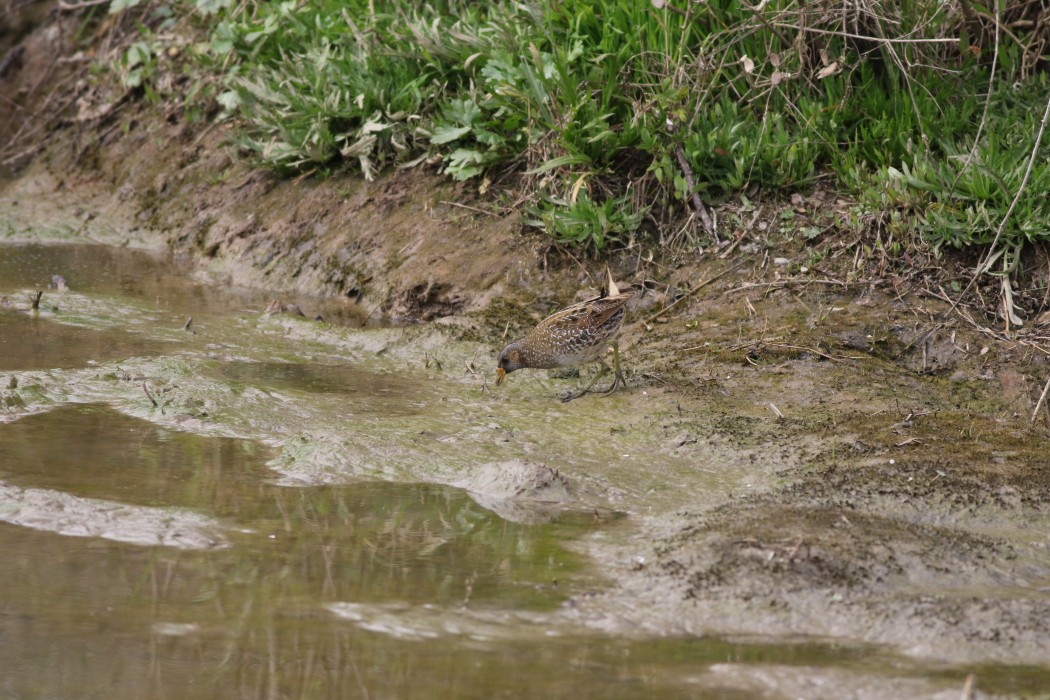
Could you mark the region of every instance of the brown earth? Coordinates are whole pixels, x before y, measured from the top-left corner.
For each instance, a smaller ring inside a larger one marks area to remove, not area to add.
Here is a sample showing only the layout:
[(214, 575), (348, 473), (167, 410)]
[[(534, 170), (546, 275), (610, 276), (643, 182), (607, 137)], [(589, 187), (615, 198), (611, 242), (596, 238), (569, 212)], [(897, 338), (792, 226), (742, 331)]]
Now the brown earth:
[[(629, 392), (667, 393), (677, 400), (678, 413), (638, 416), (666, 438), (666, 453), (691, 454), (703, 466), (709, 444), (783, 450), (795, 465), (712, 508), (682, 509), (654, 517), (645, 538), (597, 555), (617, 584), (608, 592), (573, 604), (586, 621), (651, 632), (817, 634), (898, 645), (914, 653), (970, 663), (993, 661), (1045, 665), (1050, 653), (1050, 411), (1039, 399), (1050, 372), (1044, 327), (1003, 332), (971, 308), (950, 312), (941, 283), (950, 283), (949, 261), (892, 260), (873, 254), (875, 235), (846, 239), (837, 228), (801, 244), (789, 229), (830, 220), (851, 203), (820, 193), (744, 214), (727, 205), (720, 214), (735, 242), (729, 251), (656, 256), (636, 247), (613, 259), (618, 278), (639, 290), (620, 344), (632, 367)], [(523, 232), (516, 216), (493, 215), (469, 186), (457, 186), (425, 169), (387, 173), (374, 183), (347, 176), (285, 180), (253, 168), (232, 155), (227, 125), (195, 125), (131, 95), (105, 100), (81, 78), (88, 65), (72, 43), (69, 15), (57, 15), (33, 32), (4, 27), (5, 54), (22, 47), (0, 74), (0, 93), (19, 96), (23, 109), (0, 103), (4, 142), (20, 130), (25, 140), (5, 151), (14, 176), (2, 184), (0, 207), (16, 238), (35, 225), (64, 226), (113, 244), (162, 245), (191, 261), (201, 276), (290, 295), (341, 297), (391, 321), (439, 321), (457, 338), (483, 343), (491, 350), (588, 286), (602, 267), (553, 250), (541, 237)], [(26, 114), (63, 105), (65, 118), (35, 131)], [(97, 119), (83, 111), (101, 103), (111, 106)], [(57, 99), (45, 85), (63, 85), (71, 91)]]

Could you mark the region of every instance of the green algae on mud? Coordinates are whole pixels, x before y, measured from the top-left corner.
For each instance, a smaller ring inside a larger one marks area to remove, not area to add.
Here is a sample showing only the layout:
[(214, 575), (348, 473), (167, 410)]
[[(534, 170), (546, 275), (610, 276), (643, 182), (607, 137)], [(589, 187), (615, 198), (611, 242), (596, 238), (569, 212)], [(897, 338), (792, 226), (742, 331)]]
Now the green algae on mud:
[[(866, 668), (849, 680), (838, 647), (813, 658), (841, 689), (871, 684), (931, 695), (965, 679), (963, 662), (1033, 660), (1029, 679), (1041, 679), (1046, 560), (1046, 507), (1040, 483), (1045, 436), (1010, 419), (1011, 402), (995, 395), (972, 339), (957, 338), (964, 351), (949, 368), (924, 373), (915, 349), (889, 355), (817, 344), (816, 329), (777, 329), (787, 354), (766, 354), (752, 342), (724, 355), (685, 350), (669, 324), (627, 327), (624, 344), (636, 369), (627, 392), (560, 405), (556, 396), (575, 382), (522, 373), (496, 391), (487, 380), (501, 328), (468, 318), (412, 327), (355, 329), (286, 316), (266, 316), (217, 300), (183, 332), (181, 315), (152, 300), (90, 291), (72, 293), (32, 321), (98, 333), (135, 329), (166, 344), (69, 366), (5, 370), (0, 382), (1, 431), (36, 420), (108, 413), (112, 425), (169, 436), (141, 443), (163, 461), (164, 444), (235, 438), (261, 446), (242, 478), (257, 486), (248, 495), (279, 501), (280, 516), (269, 517), (277, 543), (315, 544), (297, 533), (316, 520), (333, 538), (347, 507), (337, 499), (310, 506), (300, 520), (287, 511), (321, 494), (371, 493), (370, 480), (393, 481), (393, 492), (420, 481), (465, 505), (417, 522), (407, 501), (432, 502), (418, 491), (387, 515), (383, 539), (417, 541), (415, 552), (448, 549), (432, 524), (458, 517), (469, 531), (480, 512), (491, 529), (553, 527), (548, 543), (586, 554), (589, 565), (553, 587), (535, 577), (539, 598), (518, 597), (493, 578), (491, 593), (530, 611), (474, 615), (486, 583), (462, 571), (445, 580), (441, 604), (359, 599), (361, 592), (326, 599), (326, 636), (347, 628), (400, 640), (448, 635), (460, 655), (473, 645), (512, 638), (534, 653), (546, 643), (526, 641), (543, 632), (625, 635), (632, 657), (656, 635), (744, 632), (785, 639), (804, 634), (880, 643), (936, 664), (905, 673)], [(775, 653), (767, 665), (742, 663), (673, 676), (675, 686), (759, 688), (763, 672), (789, 687), (802, 681)], [(769, 322), (728, 303), (704, 329), (704, 341), (729, 350)], [(199, 625), (188, 616), (156, 621), (156, 638), (194, 645), (198, 635), (228, 634), (228, 618)], [(226, 510), (221, 534), (232, 549), (258, 545), (251, 521)], [(855, 333), (875, 325), (878, 312), (869, 308), (851, 320), (836, 317), (835, 333)], [(120, 480), (107, 477), (77, 497), (110, 501)], [(214, 573), (195, 594), (224, 602), (225, 573)], [(292, 586), (289, 618), (316, 613)], [(179, 502), (182, 487), (165, 480), (152, 498)], [(250, 589), (260, 573), (219, 567)], [(66, 488), (61, 480), (16, 485), (42, 492)], [(757, 313), (779, 313), (783, 300), (754, 301)], [(242, 638), (248, 650), (271, 623), (262, 621)], [(412, 562), (397, 558), (401, 585), (415, 576)], [(985, 666), (982, 675), (1009, 677), (1010, 666)], [(698, 297), (695, 312), (708, 313), (714, 302)], [(262, 586), (258, 605), (274, 599), (274, 589)], [(845, 304), (841, 295), (810, 304)], [(327, 637), (304, 635), (325, 650)], [(325, 564), (308, 565), (323, 579)], [(420, 669), (405, 662), (406, 679)], [(457, 607), (469, 597), (469, 615)], [(795, 322), (809, 318), (798, 306)]]

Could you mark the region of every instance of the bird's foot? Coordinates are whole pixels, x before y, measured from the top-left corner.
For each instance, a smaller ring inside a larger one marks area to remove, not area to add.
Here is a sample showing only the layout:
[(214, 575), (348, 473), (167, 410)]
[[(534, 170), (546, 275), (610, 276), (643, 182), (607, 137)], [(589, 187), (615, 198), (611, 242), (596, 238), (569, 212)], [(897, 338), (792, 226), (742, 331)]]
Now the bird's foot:
[(598, 393), (602, 395), (608, 395), (614, 392), (619, 388), (626, 388), (626, 382), (621, 373), (617, 373), (609, 388), (602, 391), (595, 391), (592, 393)]
[(584, 388), (576, 391), (568, 392), (560, 397), (561, 402), (566, 403), (582, 396), (587, 393), (589, 393), (589, 389)]
[(570, 392), (561, 397), (561, 402), (566, 403), (580, 397), (588, 393), (594, 393), (602, 395), (607, 395), (615, 391), (618, 387), (626, 385), (624, 378), (618, 367), (615, 372), (614, 380), (609, 388), (602, 391), (593, 389), (595, 384), (611, 370), (608, 366), (602, 363), (602, 368), (590, 382), (588, 385), (574, 392)]
[(610, 395), (618, 389), (622, 388), (626, 388), (626, 383), (622, 378), (615, 379), (608, 388), (603, 390), (593, 389), (589, 386), (573, 392), (569, 392), (561, 397), (561, 402), (566, 403), (589, 393), (604, 396)]

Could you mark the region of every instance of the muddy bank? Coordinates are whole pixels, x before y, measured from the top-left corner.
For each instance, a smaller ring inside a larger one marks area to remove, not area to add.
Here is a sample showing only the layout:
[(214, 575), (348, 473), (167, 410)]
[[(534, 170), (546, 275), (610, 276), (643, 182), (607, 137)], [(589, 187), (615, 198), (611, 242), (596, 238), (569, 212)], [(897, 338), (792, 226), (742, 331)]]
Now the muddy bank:
[[(942, 306), (915, 298), (893, 299), (875, 292), (772, 294), (733, 303), (733, 291), (741, 284), (729, 282), (691, 310), (703, 332), (702, 350), (680, 351), (674, 339), (645, 336), (639, 343), (655, 361), (650, 376), (673, 381), (685, 410), (666, 431), (683, 450), (720, 436), (740, 449), (778, 445), (798, 458), (798, 468), (777, 469), (760, 494), (734, 493), (715, 508), (688, 508), (654, 518), (655, 545), (621, 549), (616, 575), (621, 591), (595, 600), (580, 601), (580, 609), (617, 628), (627, 624), (655, 633), (731, 631), (749, 634), (815, 634), (888, 643), (914, 654), (973, 662), (994, 660), (1043, 664), (1048, 652), (1050, 599), (1050, 463), (1045, 415), (1031, 416), (1049, 369), (1044, 353), (1025, 346), (992, 343), (953, 322), (943, 330)], [(709, 455), (697, 449), (697, 465), (705, 464)], [(888, 350), (874, 352), (875, 338)]]
[[(1045, 347), (1032, 340), (1009, 342), (958, 315), (903, 275), (850, 265), (853, 247), (800, 247), (777, 238), (777, 212), (757, 217), (732, 255), (648, 259), (636, 251), (612, 261), (618, 278), (638, 291), (621, 338), (630, 384), (624, 393), (561, 405), (556, 398), (577, 380), (523, 372), (493, 390), (494, 355), (503, 341), (591, 288), (601, 265), (549, 254), (542, 240), (522, 233), (517, 218), (488, 214), (470, 191), (420, 169), (389, 174), (372, 184), (347, 178), (283, 180), (252, 168), (227, 150), (225, 125), (192, 125), (132, 99), (98, 119), (65, 124), (25, 160), (0, 192), (0, 241), (92, 241), (171, 252), (197, 280), (261, 290), (308, 308), (339, 302), (346, 323), (320, 323), (283, 314), (264, 316), (261, 297), (250, 302), (253, 313), (209, 322), (200, 299), (166, 310), (112, 299), (105, 288), (45, 294), (44, 308), (31, 320), (24, 301), (41, 280), (11, 281), (0, 329), (21, 335), (29, 323), (41, 331), (39, 349), (0, 367), (2, 420), (19, 421), (69, 405), (99, 405), (167, 428), (212, 438), (245, 438), (273, 448), (268, 464), (282, 484), (344, 484), (362, 480), (423, 482), (454, 487), (510, 523), (537, 523), (568, 514), (589, 524), (573, 546), (586, 552), (610, 582), (603, 591), (571, 596), (561, 616), (588, 629), (646, 638), (676, 634), (810, 635), (889, 646), (923, 659), (961, 664), (1032, 664), (1036, 681), (1050, 673), (1050, 466), (1046, 404), (1032, 416), (1050, 369)], [(63, 351), (84, 348), (85, 328), (109, 350), (89, 365)], [(422, 324), (356, 331), (366, 319)], [(86, 109), (104, 98), (85, 86), (75, 88)], [(336, 614), (372, 619), (377, 612), (342, 606)], [(45, 505), (62, 506), (43, 490), (28, 493)], [(30, 39), (53, 49), (65, 34)], [(146, 321), (157, 324), (147, 339), (133, 331)], [(815, 218), (820, 202), (802, 205)]]
[[(148, 153), (155, 142), (145, 127), (126, 136), (104, 160), (114, 168), (55, 176), (66, 165), (41, 158), (26, 173), (5, 187), (3, 208), (10, 240), (23, 239), (26, 228), (45, 226), (108, 243), (166, 248), (190, 262), (209, 281), (315, 296), (340, 297), (354, 301), (374, 317), (395, 320), (428, 320), (485, 307), (509, 281), (520, 279), (525, 258), (533, 263), (535, 245), (516, 238), (517, 225), (507, 220), (462, 212), (447, 201), (460, 198), (454, 190), (435, 176), (399, 174), (377, 183), (291, 182), (231, 162), (223, 152), (223, 131), (211, 137), (207, 154), (171, 174), (159, 151)], [(227, 172), (230, 181), (206, 185), (201, 181)]]
[[(182, 307), (169, 312), (91, 294), (48, 292), (36, 327), (81, 328), (104, 334), (125, 359), (44, 371), (5, 366), (0, 401), (7, 422), (72, 404), (106, 405), (132, 417), (201, 436), (247, 438), (276, 450), (268, 464), (287, 485), (347, 484), (363, 479), (444, 484), (462, 489), (477, 503), (511, 522), (536, 523), (576, 514), (592, 533), (576, 541), (612, 584), (600, 593), (569, 597), (564, 620), (621, 635), (713, 634), (808, 635), (888, 645), (919, 657), (957, 663), (1042, 663), (1048, 651), (1048, 477), (1046, 429), (1029, 418), (1039, 385), (1009, 392), (1019, 371), (1032, 378), (1046, 372), (1046, 363), (1003, 346), (985, 349), (980, 337), (955, 328), (953, 361), (940, 372), (910, 368), (921, 349), (902, 341), (896, 355), (857, 354), (854, 339), (886, 324), (900, 310), (887, 299), (818, 292), (735, 301), (733, 291), (753, 275), (742, 271), (728, 275), (663, 325), (631, 320), (622, 339), (630, 365), (629, 391), (562, 404), (556, 398), (578, 380), (520, 372), (497, 391), (486, 380), (497, 343), (469, 339), (487, 332), (487, 315), (463, 315), (442, 324), (360, 330), (255, 310), (228, 321), (199, 314), (191, 334), (181, 329)], [(777, 323), (778, 348), (739, 341)], [(146, 323), (160, 324), (153, 347), (125, 334)], [(706, 345), (683, 343), (680, 336), (701, 334)], [(14, 319), (31, 320), (25, 308), (11, 308)]]

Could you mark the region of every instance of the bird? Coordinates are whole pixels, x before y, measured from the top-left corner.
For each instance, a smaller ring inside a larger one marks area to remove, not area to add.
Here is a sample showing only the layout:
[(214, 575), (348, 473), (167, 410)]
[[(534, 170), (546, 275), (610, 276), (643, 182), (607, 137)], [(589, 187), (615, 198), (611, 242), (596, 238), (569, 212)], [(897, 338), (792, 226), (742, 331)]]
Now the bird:
[(602, 358), (610, 344), (614, 352), (614, 380), (609, 389), (600, 393), (609, 394), (625, 383), (619, 364), (619, 352), (615, 337), (622, 325), (626, 314), (626, 304), (634, 296), (633, 292), (620, 293), (607, 267), (607, 280), (598, 296), (569, 306), (554, 313), (541, 322), (527, 335), (506, 345), (498, 356), (496, 385), (500, 385), (509, 373), (525, 368), (547, 369), (575, 366), (599, 360), (602, 365), (601, 371), (585, 388), (562, 397), (562, 401), (567, 402), (588, 393), (597, 381), (610, 370)]

